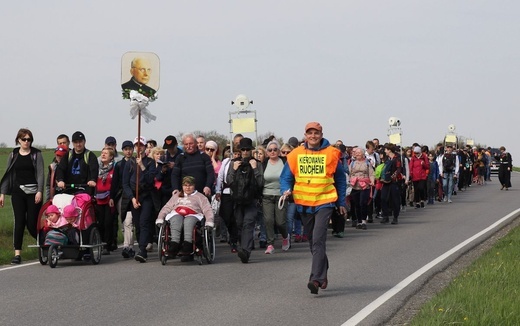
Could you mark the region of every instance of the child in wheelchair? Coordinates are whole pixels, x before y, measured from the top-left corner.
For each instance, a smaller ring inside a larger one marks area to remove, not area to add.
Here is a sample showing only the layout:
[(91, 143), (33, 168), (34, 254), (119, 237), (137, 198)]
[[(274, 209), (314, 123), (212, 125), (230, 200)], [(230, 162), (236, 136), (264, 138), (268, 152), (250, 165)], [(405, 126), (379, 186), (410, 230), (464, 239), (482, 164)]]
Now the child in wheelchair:
[[(170, 248), (171, 252), (174, 257), (178, 254), (183, 255), (190, 255), (193, 251), (193, 230), (197, 223), (205, 218), (205, 227), (214, 227), (214, 216), (212, 208), (208, 199), (205, 195), (200, 193), (195, 190), (195, 177), (187, 176), (182, 179), (182, 191), (174, 191), (171, 198), (160, 211), (156, 220), (156, 225), (161, 226), (165, 220), (170, 222), (171, 238), (172, 242)], [(184, 228), (182, 246), (181, 244), (181, 233)]]

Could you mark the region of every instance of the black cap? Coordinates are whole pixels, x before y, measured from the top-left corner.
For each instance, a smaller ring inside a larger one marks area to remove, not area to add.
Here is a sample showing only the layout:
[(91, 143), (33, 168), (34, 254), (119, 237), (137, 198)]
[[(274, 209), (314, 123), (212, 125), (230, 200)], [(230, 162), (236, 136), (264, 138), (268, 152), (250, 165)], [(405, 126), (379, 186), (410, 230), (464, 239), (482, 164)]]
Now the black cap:
[(176, 137), (172, 136), (174, 135), (170, 135), (166, 137), (164, 141), (163, 149), (175, 148), (176, 147), (178, 143)]
[(86, 140), (86, 139), (83, 133), (79, 131), (76, 131), (72, 136), (71, 142), (72, 140), (72, 142), (77, 141)]
[(125, 147), (129, 147), (133, 148), (134, 146), (132, 142), (133, 141), (127, 140), (126, 139), (123, 143), (121, 148), (124, 149)]
[(290, 137), (288, 141), (288, 144), (292, 146), (294, 148), (298, 147), (299, 146), (299, 142), (297, 138), (295, 137)]
[(249, 138), (242, 138), (239, 143), (238, 148), (241, 149), (253, 149), (253, 147), (252, 140)]
[(117, 143), (116, 139), (112, 136), (110, 136), (106, 138), (105, 143), (106, 144), (111, 144), (111, 143), (115, 144)]

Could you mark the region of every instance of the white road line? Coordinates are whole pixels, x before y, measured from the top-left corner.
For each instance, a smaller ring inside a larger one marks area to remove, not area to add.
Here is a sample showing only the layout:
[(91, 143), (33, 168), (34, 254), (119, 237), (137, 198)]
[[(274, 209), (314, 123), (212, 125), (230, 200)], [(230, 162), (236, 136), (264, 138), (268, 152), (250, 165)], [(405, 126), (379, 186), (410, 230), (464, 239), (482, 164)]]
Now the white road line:
[(346, 326), (356, 325), (377, 309), (379, 307), (390, 299), (411, 283), (424, 274), (433, 267), (476, 239), (498, 226), (505, 221), (520, 213), (520, 209), (517, 209), (486, 228), (453, 248), (435, 259), (418, 270), (406, 278), (391, 289), (379, 297), (341, 325)]
[(9, 266), (9, 267), (0, 268), (0, 272), (2, 271), (9, 270), (17, 268), (21, 268), (38, 264), (41, 264), (38, 262), (34, 262), (30, 263), (26, 263), (18, 265)]

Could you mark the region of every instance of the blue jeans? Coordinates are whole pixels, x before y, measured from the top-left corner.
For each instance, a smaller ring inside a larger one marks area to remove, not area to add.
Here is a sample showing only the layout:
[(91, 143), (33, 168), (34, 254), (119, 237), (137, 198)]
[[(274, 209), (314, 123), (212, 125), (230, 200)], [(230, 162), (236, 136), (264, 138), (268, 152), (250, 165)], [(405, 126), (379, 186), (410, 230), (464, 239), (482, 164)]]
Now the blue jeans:
[(296, 215), (297, 213), (296, 208), (296, 204), (293, 202), (287, 204), (286, 226), (288, 234), (290, 235), (294, 233), (296, 235), (302, 235), (301, 228), (301, 219), (296, 219)]
[(454, 172), (444, 172), (442, 177), (443, 183), (443, 191), (445, 196), (450, 200), (454, 189)]

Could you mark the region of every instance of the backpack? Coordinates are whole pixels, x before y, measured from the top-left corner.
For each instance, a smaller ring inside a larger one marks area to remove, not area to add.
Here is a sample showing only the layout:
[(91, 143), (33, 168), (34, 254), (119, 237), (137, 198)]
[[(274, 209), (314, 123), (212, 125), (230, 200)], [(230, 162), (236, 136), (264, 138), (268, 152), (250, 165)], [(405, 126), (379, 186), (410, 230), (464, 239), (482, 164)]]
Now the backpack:
[(442, 162), (443, 166), (443, 171), (448, 172), (453, 172), (455, 167), (455, 159), (454, 154), (444, 154)]
[(242, 163), (236, 171), (234, 180), (230, 187), (231, 191), (231, 196), (235, 203), (240, 204), (249, 204), (253, 202), (261, 197), (262, 191), (261, 186), (259, 186), (256, 180), (253, 169), (249, 163)]

